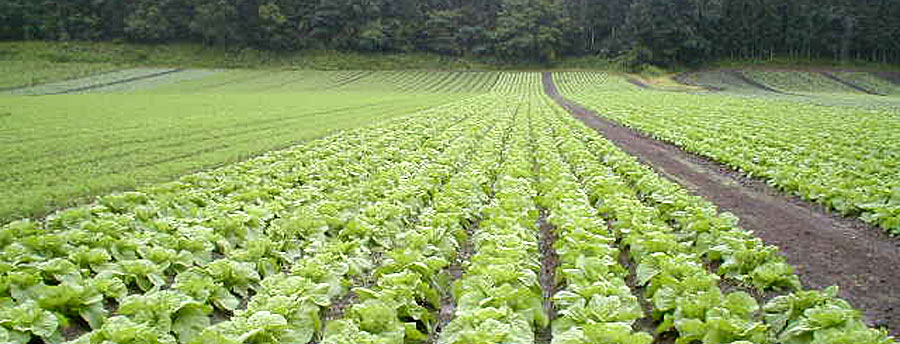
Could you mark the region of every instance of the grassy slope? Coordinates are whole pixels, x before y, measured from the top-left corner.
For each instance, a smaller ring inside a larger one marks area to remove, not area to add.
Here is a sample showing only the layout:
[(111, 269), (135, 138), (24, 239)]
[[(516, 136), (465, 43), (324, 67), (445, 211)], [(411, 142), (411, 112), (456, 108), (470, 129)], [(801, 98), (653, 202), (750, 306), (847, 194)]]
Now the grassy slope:
[[(401, 91), (374, 80), (364, 87), (345, 89), (353, 83), (330, 90), (322, 85), (342, 85), (349, 72), (220, 71), (204, 77), (130, 89), (126, 83), (102, 93), (30, 97), (0, 95), (0, 181), (0, 220), (37, 216), (59, 207), (77, 204), (90, 197), (176, 177), (192, 171), (241, 160), (253, 155), (320, 136), (333, 131), (362, 125), (469, 97), (472, 93)], [(475, 77), (473, 73), (454, 82), (461, 83)], [(490, 82), (491, 78), (482, 78), (481, 83)]]

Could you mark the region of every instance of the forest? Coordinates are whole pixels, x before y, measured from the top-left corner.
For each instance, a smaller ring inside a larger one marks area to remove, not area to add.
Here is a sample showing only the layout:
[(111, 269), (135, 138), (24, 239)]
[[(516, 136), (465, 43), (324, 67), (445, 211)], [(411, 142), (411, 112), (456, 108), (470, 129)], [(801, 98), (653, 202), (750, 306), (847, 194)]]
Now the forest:
[(144, 43), (193, 42), (232, 48), (250, 47), (269, 50), (329, 49), (365, 52), (428, 52), (457, 56), (490, 56), (505, 60), (545, 62), (567, 56), (593, 56), (666, 65), (702, 63), (714, 59), (761, 59), (777, 56), (805, 59), (862, 60), (876, 62), (900, 62), (900, 0), (483, 0), (0, 0), (0, 40), (113, 41)]

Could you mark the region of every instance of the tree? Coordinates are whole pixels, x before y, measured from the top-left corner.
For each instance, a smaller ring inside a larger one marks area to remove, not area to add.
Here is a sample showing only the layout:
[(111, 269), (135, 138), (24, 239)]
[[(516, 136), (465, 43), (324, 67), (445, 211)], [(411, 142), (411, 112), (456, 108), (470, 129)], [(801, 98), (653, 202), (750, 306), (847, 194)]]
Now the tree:
[(163, 42), (186, 38), (184, 34), (191, 19), (189, 15), (192, 11), (188, 4), (182, 0), (142, 0), (136, 2), (132, 7), (129, 14), (124, 18), (124, 34), (133, 41), (142, 42)]
[(702, 35), (700, 27), (700, 12), (694, 2), (690, 0), (638, 0), (631, 7), (627, 16), (626, 29), (637, 45), (634, 49), (645, 49), (650, 52), (649, 62), (663, 64), (671, 64), (679, 62), (696, 63), (709, 56), (712, 46), (711, 41)]
[(496, 45), (496, 51), (502, 58), (536, 60), (545, 62), (556, 58), (561, 44), (562, 30), (566, 23), (561, 14), (561, 9), (558, 4), (547, 0), (504, 0), (502, 9), (498, 16), (497, 25), (494, 34)]
[(133, 42), (162, 43), (180, 41), (192, 41), (212, 45), (283, 50), (322, 48), (367, 51), (426, 51), (451, 55), (494, 55), (510, 60), (550, 61), (558, 56), (597, 55), (609, 58), (666, 64), (696, 63), (715, 58), (768, 58), (774, 55), (811, 58), (860, 59), (883, 62), (900, 62), (900, 0), (482, 0), (0, 0), (0, 40), (100, 40), (123, 39)]

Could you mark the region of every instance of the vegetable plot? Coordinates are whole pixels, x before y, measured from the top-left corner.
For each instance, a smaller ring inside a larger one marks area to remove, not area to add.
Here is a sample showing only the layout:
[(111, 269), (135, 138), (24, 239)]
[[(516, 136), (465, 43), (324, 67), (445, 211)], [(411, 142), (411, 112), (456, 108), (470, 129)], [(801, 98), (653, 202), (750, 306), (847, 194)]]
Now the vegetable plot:
[(624, 125), (649, 134), (658, 139), (673, 143), (688, 151), (706, 156), (751, 176), (765, 178), (771, 185), (849, 216), (856, 216), (867, 222), (881, 227), (895, 235), (900, 233), (900, 176), (896, 172), (900, 166), (900, 118), (888, 112), (857, 110), (769, 100), (744, 99), (710, 95), (704, 96), (643, 91), (626, 88), (610, 91), (613, 82), (594, 91), (593, 86), (577, 91), (577, 87), (563, 88), (575, 100)]
[[(735, 219), (657, 175), (540, 96), (539, 74), (501, 74), (498, 91), (353, 131), (347, 131), (227, 167), (186, 176), (177, 181), (104, 197), (92, 205), (62, 211), (39, 221), (26, 220), (5, 224), (0, 231), (0, 337), (7, 342), (132, 343), (311, 343), (348, 344), (353, 343), (532, 344), (537, 333), (549, 333), (553, 344), (622, 343), (648, 344), (657, 339), (675, 338), (676, 343), (892, 343), (883, 331), (866, 328), (858, 312), (836, 297), (836, 290), (805, 291), (778, 251), (737, 227)], [(551, 285), (542, 282), (543, 265), (555, 253), (559, 260)], [(547, 229), (558, 238), (548, 253), (539, 248)]]

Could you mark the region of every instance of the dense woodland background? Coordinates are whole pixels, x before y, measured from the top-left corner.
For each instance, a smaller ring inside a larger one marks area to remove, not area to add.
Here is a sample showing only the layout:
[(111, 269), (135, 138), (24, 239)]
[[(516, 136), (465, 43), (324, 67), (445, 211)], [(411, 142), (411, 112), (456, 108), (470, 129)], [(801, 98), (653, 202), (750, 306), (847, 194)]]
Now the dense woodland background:
[(560, 57), (592, 55), (638, 63), (692, 64), (720, 58), (753, 59), (782, 56), (798, 58), (900, 62), (900, 0), (0, 0), (0, 40), (57, 40), (124, 41), (144, 43), (196, 42), (225, 47), (250, 47), (275, 50), (325, 49), (395, 52), (425, 51), (458, 56), (492, 56), (508, 60), (550, 61)]

